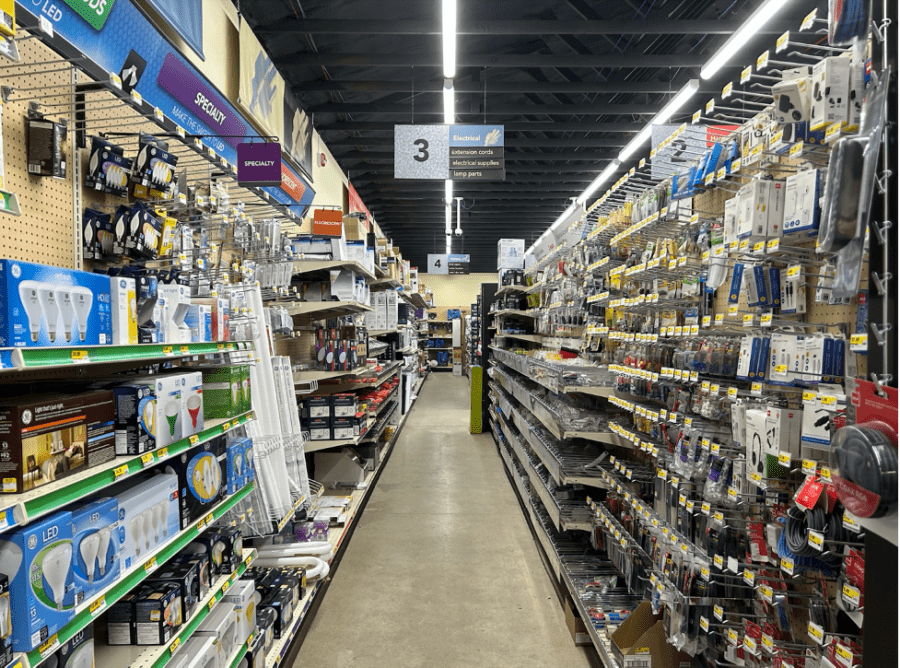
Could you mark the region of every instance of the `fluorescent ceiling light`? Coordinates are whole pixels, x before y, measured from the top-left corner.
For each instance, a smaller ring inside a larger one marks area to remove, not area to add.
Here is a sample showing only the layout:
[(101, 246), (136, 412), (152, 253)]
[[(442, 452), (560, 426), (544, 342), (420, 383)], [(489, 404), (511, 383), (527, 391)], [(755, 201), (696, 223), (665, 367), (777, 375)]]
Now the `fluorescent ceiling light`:
[(445, 180), (445, 201), (448, 207), (453, 200), (453, 180)]
[[(583, 204), (598, 190), (601, 185), (607, 181), (621, 164), (619, 160), (613, 160), (584, 191), (577, 199), (578, 204)], [(638, 137), (645, 132), (643, 129)], [(652, 126), (647, 125), (645, 130)], [(632, 144), (636, 141), (632, 139)]]
[(652, 120), (650, 124), (663, 124), (670, 120), (671, 117), (684, 106), (689, 99), (694, 95), (699, 88), (699, 80), (695, 79), (691, 79), (663, 108)]
[(457, 4), (456, 0), (442, 0), (442, 22), (443, 44), (443, 63), (444, 77), (450, 79), (454, 78), (456, 73), (456, 41), (457, 19)]
[(455, 123), (455, 90), (451, 81), (444, 85), (446, 86), (443, 89), (443, 97), (444, 123), (449, 125)]
[(623, 148), (618, 157), (619, 161), (625, 161), (639, 149), (650, 137), (652, 133), (652, 124), (648, 124)]
[(722, 46), (702, 68), (700, 74), (703, 79), (708, 79), (712, 77), (733, 58), (738, 51), (753, 37), (757, 34), (760, 29), (783, 7), (788, 4), (789, 0), (766, 0)]

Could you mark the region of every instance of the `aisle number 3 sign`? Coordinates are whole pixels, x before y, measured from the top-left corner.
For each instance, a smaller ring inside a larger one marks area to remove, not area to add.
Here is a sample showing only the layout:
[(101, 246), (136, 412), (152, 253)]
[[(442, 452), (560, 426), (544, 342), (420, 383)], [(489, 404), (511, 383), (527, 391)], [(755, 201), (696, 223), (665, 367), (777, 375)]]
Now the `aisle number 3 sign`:
[(503, 125), (395, 125), (395, 179), (433, 180), (478, 180), (485, 181), (505, 179), (504, 131)]

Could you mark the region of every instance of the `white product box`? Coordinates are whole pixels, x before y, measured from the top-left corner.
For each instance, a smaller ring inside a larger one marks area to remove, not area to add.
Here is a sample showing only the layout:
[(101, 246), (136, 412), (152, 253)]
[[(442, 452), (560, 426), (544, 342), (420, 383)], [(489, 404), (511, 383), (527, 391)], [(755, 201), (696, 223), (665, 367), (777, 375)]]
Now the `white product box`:
[(859, 54), (854, 54), (850, 68), (850, 72), (847, 126), (847, 130), (851, 132), (858, 131), (861, 121), (862, 109), (865, 93), (865, 81), (866, 55), (863, 48), (863, 53)]
[(235, 615), (234, 604), (223, 600), (214, 607), (210, 613), (201, 623), (193, 635), (201, 637), (212, 637), (216, 644), (216, 665), (220, 668), (227, 668), (229, 659), (237, 648), (237, 621)]
[(347, 240), (343, 237), (330, 239), (332, 259), (336, 261), (344, 261), (348, 260), (348, 251), (346, 241)]
[(192, 374), (174, 374), (170, 375), (136, 378), (137, 381), (152, 383), (155, 394), (153, 405), (146, 408), (142, 411), (143, 418), (146, 422), (149, 418), (152, 422), (150, 431), (155, 434), (157, 449), (171, 444), (193, 433), (188, 428), (192, 423), (190, 419), (186, 420), (188, 416), (185, 406), (186, 397), (188, 390), (187, 377)]
[(233, 605), (237, 624), (236, 629), (236, 643), (243, 644), (256, 630), (256, 610), (254, 601), (255, 589), (253, 580), (239, 580), (224, 596), (223, 601)]
[(174, 473), (161, 473), (150, 477), (139, 483), (131, 482), (116, 489), (119, 512), (119, 530), (116, 535), (119, 542), (121, 568), (125, 570), (146, 560), (148, 554), (158, 546), (172, 539), (180, 531), (180, 524), (178, 476)]
[(746, 411), (746, 439), (745, 448), (747, 460), (747, 470), (748, 474), (758, 473), (765, 476), (765, 457), (764, 444), (766, 440), (766, 427), (767, 413), (766, 409), (752, 408)]
[(810, 129), (815, 130), (825, 129), (829, 125), (836, 122), (846, 123), (848, 119), (850, 88), (850, 59), (849, 55), (829, 57), (824, 59), (814, 65), (812, 76), (812, 91)]
[(384, 330), (388, 329), (387, 324), (387, 293), (383, 291), (375, 294), (376, 300), (376, 308), (375, 312), (377, 317), (375, 329), (378, 330)]
[(368, 302), (369, 305), (373, 310), (365, 312), (365, 327), (369, 330), (377, 330), (378, 311), (377, 296), (379, 293), (370, 292)]
[(803, 413), (803, 409), (769, 408), (767, 412), (765, 432), (765, 438), (763, 442), (764, 454), (776, 457), (782, 452), (790, 452), (792, 458), (800, 458), (800, 441)]
[(218, 656), (216, 644), (214, 638), (209, 636), (191, 636), (187, 642), (183, 645), (172, 660), (167, 664), (169, 668), (208, 668), (211, 661), (216, 661)]
[(347, 240), (346, 243), (348, 255), (348, 259), (358, 262), (364, 266), (366, 261), (366, 246), (364, 240)]
[(342, 269), (340, 270), (334, 270), (330, 272), (331, 282), (331, 295), (341, 301), (355, 301), (357, 296), (356, 289), (357, 275), (352, 269)]
[(780, 237), (783, 223), (784, 197), (784, 182), (755, 180), (745, 186), (739, 191), (738, 235), (742, 238), (750, 237), (757, 238)]
[(724, 207), (723, 241), (727, 249), (728, 244), (738, 239), (737, 215), (738, 205), (741, 197), (737, 196), (726, 201)]
[(410, 268), (410, 290), (414, 293), (418, 292), (419, 288), (418, 269), (416, 268)]
[(199, 371), (184, 374), (185, 385), (183, 394), (184, 402), (183, 415), (184, 435), (189, 436), (204, 431), (203, 384), (203, 374)]
[(386, 291), (386, 327), (383, 329), (396, 329), (398, 325), (398, 314), (399, 294), (395, 291)]
[(136, 293), (136, 282), (132, 277), (110, 277), (111, 314), (112, 318), (112, 345), (136, 345), (138, 341)]
[(188, 308), (184, 320), (185, 325), (190, 329), (190, 342), (208, 342), (213, 340), (213, 315), (211, 306), (204, 304), (191, 304)]
[(525, 239), (500, 239), (498, 242), (498, 269), (504, 268), (511, 269), (524, 269)]
[(176, 284), (167, 284), (159, 283), (158, 288), (158, 303), (161, 308), (161, 316), (160, 343), (190, 343), (190, 329), (184, 322), (184, 318), (191, 303), (190, 298), (190, 288), (184, 285)]
[(810, 117), (810, 106), (811, 98), (810, 94), (811, 84), (811, 77), (800, 77), (786, 80), (773, 85), (772, 92), (774, 99), (774, 119), (776, 123), (783, 125), (808, 121)]
[(785, 185), (785, 200), (783, 222), (783, 235), (795, 232), (818, 230), (820, 218), (819, 202), (822, 182), (821, 171), (817, 169), (809, 169), (787, 177)]

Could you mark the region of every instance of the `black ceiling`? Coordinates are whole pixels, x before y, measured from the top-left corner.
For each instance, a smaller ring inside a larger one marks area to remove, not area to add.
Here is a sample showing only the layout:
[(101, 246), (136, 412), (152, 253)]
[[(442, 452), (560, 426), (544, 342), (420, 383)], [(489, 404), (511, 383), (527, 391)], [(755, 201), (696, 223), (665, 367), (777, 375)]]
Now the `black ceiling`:
[[(463, 238), (454, 238), (453, 251), (472, 254), (472, 271), (495, 271), (498, 238), (525, 238), (529, 246), (647, 121), (688, 79), (698, 78), (700, 67), (761, 2), (755, 0), (459, 0), (457, 75), (455, 80), (457, 123), (504, 123), (506, 132), (507, 181), (491, 183), (455, 183), (454, 195), (464, 197)], [(250, 22), (286, 80), (314, 119), (314, 125), (384, 230), (412, 263), (424, 268), (428, 253), (444, 253), (444, 183), (439, 181), (398, 181), (393, 178), (393, 124), (443, 122), (440, 0), (235, 0), (242, 15)], [(700, 94), (684, 109), (686, 118), (736, 76), (739, 66), (752, 60), (786, 30), (796, 30), (803, 16), (822, 1), (795, 0), (746, 47), (745, 55), (713, 81), (701, 81)]]

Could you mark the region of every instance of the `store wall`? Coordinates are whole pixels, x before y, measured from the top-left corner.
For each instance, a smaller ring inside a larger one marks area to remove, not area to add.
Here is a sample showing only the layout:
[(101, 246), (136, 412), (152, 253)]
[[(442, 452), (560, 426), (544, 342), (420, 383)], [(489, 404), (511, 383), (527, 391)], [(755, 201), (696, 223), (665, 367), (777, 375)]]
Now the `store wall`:
[[(317, 192), (312, 206), (330, 207), (339, 206), (343, 207), (345, 203), (348, 180), (335, 159), (318, 133), (314, 131), (313, 150), (313, 186)], [(321, 156), (324, 152), (326, 160), (326, 166), (321, 167)], [(343, 213), (347, 213), (346, 208)]]
[(494, 273), (475, 273), (467, 275), (449, 275), (425, 274), (419, 273), (419, 281), (431, 289), (434, 296), (435, 309), (439, 312), (451, 308), (471, 309), (471, 304), (475, 303), (482, 283), (496, 283), (498, 276)]

